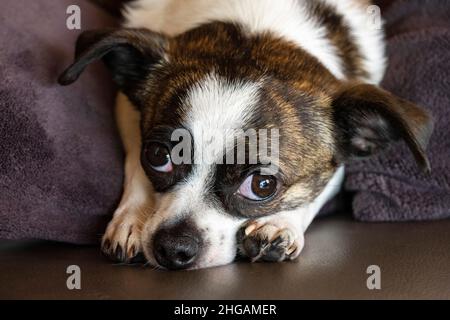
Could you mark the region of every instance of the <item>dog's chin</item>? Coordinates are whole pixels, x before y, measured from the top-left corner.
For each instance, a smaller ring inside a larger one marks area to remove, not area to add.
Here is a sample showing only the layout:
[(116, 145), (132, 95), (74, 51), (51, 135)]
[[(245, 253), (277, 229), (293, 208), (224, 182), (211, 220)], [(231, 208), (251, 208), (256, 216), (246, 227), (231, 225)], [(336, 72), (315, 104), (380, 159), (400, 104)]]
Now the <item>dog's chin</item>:
[(228, 250), (219, 247), (213, 248), (208, 249), (205, 255), (201, 256), (199, 260), (191, 269), (199, 269), (215, 267), (226, 265), (231, 263), (235, 261), (237, 249), (235, 245), (233, 248), (228, 248)]

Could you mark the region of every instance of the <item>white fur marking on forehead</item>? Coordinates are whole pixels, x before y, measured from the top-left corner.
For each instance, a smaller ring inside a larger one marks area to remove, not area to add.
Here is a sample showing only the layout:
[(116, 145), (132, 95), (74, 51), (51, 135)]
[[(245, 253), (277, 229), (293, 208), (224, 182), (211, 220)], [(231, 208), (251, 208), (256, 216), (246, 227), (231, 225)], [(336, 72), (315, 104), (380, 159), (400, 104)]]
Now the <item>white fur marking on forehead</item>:
[(222, 138), (225, 132), (232, 134), (247, 124), (255, 109), (255, 105), (258, 100), (258, 93), (260, 85), (256, 83), (239, 81), (231, 82), (212, 73), (190, 89), (184, 102), (184, 111), (185, 120), (183, 124), (191, 133), (194, 147), (194, 157), (192, 161), (194, 165), (190, 174), (174, 191), (176, 195), (176, 199), (172, 205), (176, 207), (179, 203), (185, 211), (198, 210), (205, 200), (204, 196), (212, 182), (215, 170), (215, 164), (220, 163), (223, 159), (225, 149), (231, 146), (232, 140), (226, 140), (227, 146)]
[(202, 164), (207, 163), (211, 164), (217, 162), (223, 154), (223, 139), (219, 138), (224, 136), (225, 132), (231, 134), (237, 129), (242, 129), (252, 117), (259, 94), (260, 84), (256, 83), (239, 81), (231, 82), (214, 74), (210, 74), (188, 92), (187, 98), (185, 102), (185, 126), (191, 132), (194, 143), (194, 163)]

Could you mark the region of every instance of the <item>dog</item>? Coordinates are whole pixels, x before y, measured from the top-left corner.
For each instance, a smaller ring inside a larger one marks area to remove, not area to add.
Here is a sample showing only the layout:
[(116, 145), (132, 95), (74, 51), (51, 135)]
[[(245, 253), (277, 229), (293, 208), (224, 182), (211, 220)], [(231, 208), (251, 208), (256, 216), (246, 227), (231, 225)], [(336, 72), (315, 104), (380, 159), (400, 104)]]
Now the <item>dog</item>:
[[(72, 84), (90, 63), (102, 59), (120, 90), (117, 100), (116, 117), (126, 154), (123, 196), (102, 239), (102, 250), (116, 260), (128, 262), (142, 252), (149, 264), (166, 269), (195, 269), (228, 264), (241, 257), (254, 261), (280, 261), (297, 259), (304, 245), (304, 233), (323, 205), (337, 194), (343, 182), (345, 164), (359, 158), (370, 156), (400, 140), (407, 144), (419, 166), (429, 171), (425, 149), (432, 130), (432, 118), (425, 110), (378, 87), (386, 68), (385, 46), (382, 29), (368, 23), (369, 0), (137, 0), (125, 6), (123, 27), (117, 29), (84, 31), (78, 38), (74, 63), (58, 78), (61, 85)], [(244, 163), (223, 162), (224, 157), (239, 148), (236, 141), (219, 142), (218, 133), (224, 132), (242, 137), (242, 131), (255, 130), (258, 141), (263, 140), (261, 129), (276, 129), (278, 149), (276, 159), (268, 163), (258, 149), (256, 162), (249, 162), (250, 151), (245, 151)], [(179, 153), (193, 161), (175, 161), (174, 149), (182, 140), (189, 148)], [(180, 128), (190, 136), (174, 140), (173, 133)]]

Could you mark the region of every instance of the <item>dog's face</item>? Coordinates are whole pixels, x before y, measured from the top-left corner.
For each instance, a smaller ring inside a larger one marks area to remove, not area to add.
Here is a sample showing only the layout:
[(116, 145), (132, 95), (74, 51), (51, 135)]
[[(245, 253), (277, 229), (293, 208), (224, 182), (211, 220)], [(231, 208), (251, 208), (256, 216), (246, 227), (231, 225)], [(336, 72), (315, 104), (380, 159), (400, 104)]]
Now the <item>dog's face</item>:
[(60, 78), (63, 83), (72, 83), (89, 63), (101, 58), (111, 70), (114, 79), (121, 89), (141, 112), (142, 147), (141, 164), (155, 191), (155, 210), (144, 226), (142, 238), (145, 255), (152, 264), (173, 268), (196, 268), (223, 264), (233, 261), (236, 255), (238, 229), (246, 220), (304, 207), (313, 201), (328, 182), (338, 166), (351, 158), (370, 155), (395, 140), (405, 139), (420, 164), (426, 167), (427, 163), (423, 149), (430, 133), (429, 116), (417, 107), (373, 86), (358, 84), (344, 84), (333, 77), (316, 59), (297, 47), (267, 34), (249, 38), (238, 26), (222, 23), (211, 23), (171, 39), (146, 30), (125, 29), (114, 31), (84, 33), (77, 43), (77, 60)]

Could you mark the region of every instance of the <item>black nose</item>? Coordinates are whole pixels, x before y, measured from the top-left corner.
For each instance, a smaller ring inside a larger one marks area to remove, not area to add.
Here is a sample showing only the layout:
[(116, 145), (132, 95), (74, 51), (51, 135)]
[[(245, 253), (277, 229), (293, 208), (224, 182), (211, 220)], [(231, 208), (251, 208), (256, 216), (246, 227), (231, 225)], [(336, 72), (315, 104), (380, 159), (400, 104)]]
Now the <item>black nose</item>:
[(153, 240), (153, 252), (156, 259), (159, 264), (169, 269), (186, 269), (193, 265), (198, 256), (200, 248), (200, 237), (199, 232), (188, 223), (183, 222), (173, 226), (160, 228), (155, 234)]

